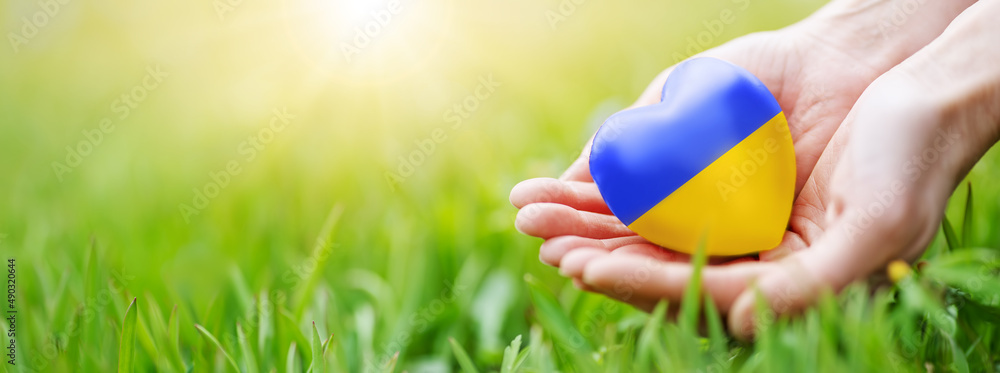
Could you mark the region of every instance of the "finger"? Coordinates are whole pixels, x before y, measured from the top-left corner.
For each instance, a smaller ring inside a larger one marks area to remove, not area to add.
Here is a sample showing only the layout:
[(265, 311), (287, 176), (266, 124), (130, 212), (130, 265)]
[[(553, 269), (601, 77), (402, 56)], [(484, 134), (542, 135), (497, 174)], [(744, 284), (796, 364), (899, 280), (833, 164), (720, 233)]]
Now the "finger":
[[(575, 236), (559, 236), (548, 239), (540, 246), (539, 258), (543, 263), (560, 268), (564, 256), (576, 249), (583, 248), (594, 248), (617, 254), (631, 254), (651, 257), (661, 261), (680, 262), (690, 262), (690, 255), (660, 247), (637, 235), (605, 239), (597, 239)], [(708, 263), (712, 265), (726, 265), (744, 262), (753, 262), (759, 260), (751, 255), (741, 257), (710, 257)]]
[(565, 205), (550, 203), (534, 203), (526, 206), (518, 212), (515, 222), (515, 228), (525, 234), (546, 239), (554, 237), (570, 235), (598, 239), (632, 236), (636, 235), (624, 225), (615, 216), (577, 210)]
[(804, 241), (801, 235), (792, 231), (786, 231), (780, 244), (776, 248), (766, 251), (760, 252), (759, 256), (761, 261), (772, 261), (776, 262), (796, 252), (804, 249), (808, 247), (808, 243)]
[(549, 178), (537, 178), (523, 181), (513, 187), (510, 194), (510, 202), (516, 207), (521, 208), (529, 204), (546, 202), (566, 205), (578, 210), (607, 214), (612, 214), (602, 197), (595, 183), (589, 182), (565, 181)]
[(597, 248), (606, 251), (610, 251), (615, 250), (623, 246), (642, 243), (650, 244), (643, 238), (634, 234), (633, 236), (620, 237), (602, 240), (576, 236), (560, 236), (548, 239), (540, 247), (539, 259), (546, 264), (559, 267), (562, 259), (565, 255), (573, 250), (580, 248)]
[(782, 261), (778, 269), (771, 273), (760, 277), (751, 287), (747, 288), (739, 295), (733, 303), (728, 316), (730, 332), (738, 338), (748, 340), (759, 334), (761, 328), (770, 327), (769, 323), (773, 321), (773, 316), (757, 321), (756, 312), (756, 300), (759, 295), (769, 303), (769, 309), (780, 314), (786, 314), (794, 312), (807, 304), (813, 303), (823, 290), (818, 280), (798, 264), (799, 257), (789, 257)]
[(664, 85), (668, 77), (675, 67), (672, 66), (662, 71), (655, 77), (638, 98), (636, 102), (627, 109), (638, 107), (652, 105), (658, 103), (662, 100), (662, 93)]
[(581, 154), (567, 169), (559, 178), (559, 180), (567, 181), (588, 182), (594, 182), (589, 167), (589, 162), (593, 136), (584, 147)]
[(575, 287), (580, 290), (584, 291), (597, 293), (598, 291), (595, 289), (584, 283), (578, 278), (572, 278), (572, 282), (574, 286)]
[(755, 311), (758, 292), (770, 310), (778, 314), (793, 314), (816, 302), (820, 295), (829, 291), (837, 292), (855, 280), (864, 278), (882, 269), (900, 253), (907, 252), (903, 248), (921, 244), (929, 240), (929, 236), (915, 233), (906, 219), (909, 212), (897, 206), (886, 206), (886, 213), (881, 219), (865, 220), (863, 209), (848, 209), (831, 223), (829, 230), (807, 250), (797, 252), (780, 261), (777, 269), (759, 278), (754, 287), (743, 292), (735, 302), (729, 316), (729, 325), (732, 333), (740, 338), (749, 339), (758, 334), (773, 319), (757, 320)]
[[(690, 264), (665, 262), (642, 256), (622, 254), (603, 257), (599, 260), (591, 260), (584, 269), (582, 276), (584, 283), (616, 298), (634, 304), (654, 304), (662, 298), (672, 302), (680, 302), (693, 274), (693, 268)], [(751, 280), (777, 267), (772, 263), (753, 262), (724, 266), (705, 266), (702, 272), (702, 287), (704, 292), (711, 296), (721, 311), (726, 312)]]
[(624, 246), (612, 251), (612, 255), (622, 255), (643, 256), (666, 262), (689, 262), (691, 257), (687, 254), (665, 249), (659, 246), (647, 242), (643, 243)]
[[(610, 252), (613, 255), (629, 255), (644, 256), (667, 262), (689, 263), (692, 257), (688, 254), (667, 249), (648, 242), (624, 246)], [(716, 257), (709, 257), (707, 263), (710, 265), (727, 265), (745, 262), (754, 262), (758, 259), (752, 256), (732, 257), (726, 257), (718, 256)]]
[(644, 243), (626, 245), (614, 250), (610, 252), (604, 249), (590, 248), (580, 248), (572, 251), (563, 258), (560, 273), (569, 277), (578, 277), (582, 276), (583, 270), (590, 261), (597, 260), (603, 260), (606, 256), (625, 255), (636, 257), (646, 257), (665, 262), (684, 262), (690, 259), (689, 255), (664, 249), (650, 243), (646, 242)]
[(560, 274), (567, 277), (577, 277), (581, 276), (584, 267), (591, 261), (608, 255), (608, 251), (594, 248), (579, 248), (567, 254), (563, 259), (560, 268)]

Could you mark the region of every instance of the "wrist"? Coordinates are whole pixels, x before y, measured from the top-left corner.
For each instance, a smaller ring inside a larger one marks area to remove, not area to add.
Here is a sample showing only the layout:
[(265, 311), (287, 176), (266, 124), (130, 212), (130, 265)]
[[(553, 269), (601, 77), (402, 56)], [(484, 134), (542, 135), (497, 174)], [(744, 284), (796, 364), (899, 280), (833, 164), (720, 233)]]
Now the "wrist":
[(1000, 27), (995, 20), (1000, 14), (1000, 5), (996, 2), (980, 2), (959, 17), (933, 42), (894, 69), (892, 74), (906, 76), (917, 84), (915, 89), (933, 109), (939, 120), (939, 129), (960, 134), (962, 146), (956, 152), (954, 169), (958, 178), (963, 177), (971, 168), (1000, 138), (1000, 65), (995, 64), (1000, 58), (1000, 50), (994, 36), (1000, 31)]
[(870, 0), (834, 0), (801, 22), (789, 27), (789, 31), (806, 34), (820, 42), (836, 49), (880, 73), (884, 72), (903, 61), (937, 37), (958, 14), (975, 2), (974, 0), (950, 0), (946, 1), (904, 0), (874, 1)]

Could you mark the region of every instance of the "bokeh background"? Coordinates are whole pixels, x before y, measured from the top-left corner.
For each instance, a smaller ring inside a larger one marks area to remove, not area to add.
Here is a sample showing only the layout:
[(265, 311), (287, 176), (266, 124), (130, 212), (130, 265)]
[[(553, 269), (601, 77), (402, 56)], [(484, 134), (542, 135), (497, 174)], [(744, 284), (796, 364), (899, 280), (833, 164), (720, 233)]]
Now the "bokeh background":
[[(792, 0), (611, 2), (594, 0), (435, 1), (303, 0), (96, 1), (8, 0), (0, 8), (0, 29), (8, 35), (0, 49), (0, 251), (18, 260), (19, 356), (35, 369), (59, 371), (109, 371), (115, 368), (122, 314), (134, 296), (141, 308), (138, 367), (165, 369), (159, 339), (174, 307), (180, 324), (181, 356), (198, 371), (224, 369), (227, 363), (192, 325), (203, 325), (234, 351), (235, 322), (260, 319), (253, 309), (268, 302), (286, 302), (287, 313), (267, 314), (272, 329), (250, 326), (247, 333), (260, 342), (258, 357), (262, 370), (284, 365), (289, 343), (302, 339), (280, 330), (287, 321), (307, 337), (314, 320), (321, 335), (334, 335), (332, 363), (350, 372), (362, 369), (367, 361), (385, 362), (398, 350), (400, 370), (447, 370), (455, 367), (447, 338), (457, 339), (479, 364), (498, 364), (503, 348), (517, 335), (529, 336), (533, 312), (524, 276), (557, 294), (562, 302), (596, 309), (605, 300), (575, 291), (554, 270), (537, 262), (538, 240), (517, 234), (512, 225), (516, 210), (507, 203), (508, 189), (524, 178), (559, 175), (606, 116), (628, 105), (657, 73), (693, 48), (700, 51), (750, 32), (780, 28), (806, 16), (824, 2)], [(599, 341), (606, 331), (645, 320), (636, 312), (622, 306), (585, 336)], [(724, 9), (734, 10), (735, 20), (716, 34), (706, 25)], [(66, 333), (78, 319), (82, 333)], [(235, 163), (239, 174), (226, 173)], [(81, 318), (88, 309), (98, 316)], [(572, 314), (580, 324), (587, 316)]]

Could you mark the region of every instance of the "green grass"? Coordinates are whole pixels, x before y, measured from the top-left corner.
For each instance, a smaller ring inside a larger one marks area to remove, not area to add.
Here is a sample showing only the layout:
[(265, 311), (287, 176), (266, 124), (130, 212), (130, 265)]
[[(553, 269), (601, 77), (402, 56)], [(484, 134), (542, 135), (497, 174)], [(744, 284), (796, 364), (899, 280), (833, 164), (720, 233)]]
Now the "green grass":
[[(315, 57), (290, 28), (280, 4), (244, 2), (220, 20), (209, 3), (194, 0), (135, 5), (102, 1), (69, 3), (19, 54), (0, 47), (0, 244), (0, 257), (17, 259), (17, 367), (0, 363), (0, 372), (190, 371), (194, 372), (525, 371), (928, 371), (996, 371), (1000, 347), (1000, 282), (997, 275), (1000, 249), (1000, 185), (996, 180), (1000, 159), (994, 152), (973, 169), (970, 180), (975, 202), (961, 186), (949, 205), (948, 220), (916, 272), (891, 288), (869, 289), (859, 283), (793, 319), (769, 318), (753, 345), (728, 339), (716, 308), (695, 291), (687, 292), (678, 321), (663, 320), (664, 304), (652, 316), (596, 295), (581, 292), (536, 258), (539, 240), (516, 233), (506, 193), (520, 179), (559, 174), (603, 117), (629, 103), (657, 72), (729, 2), (647, 2), (634, 5), (588, 1), (552, 30), (543, 13), (559, 3), (522, 0), (502, 4), (438, 1), (402, 14), (380, 41), (364, 51), (361, 63), (332, 72), (315, 66)], [(821, 3), (760, 0), (742, 14), (712, 44), (752, 31), (778, 28), (805, 16)], [(445, 111), (474, 91), (480, 77), (490, 75), (503, 84), (456, 130), (444, 119)], [(116, 126), (71, 172), (57, 176), (52, 166), (106, 117)], [(134, 88), (154, 64), (171, 74), (123, 119), (111, 106), (120, 95)], [(242, 168), (203, 209), (185, 219), (179, 208), (233, 160)], [(394, 189), (384, 179), (437, 128), (448, 136)], [(285, 108), (296, 117), (249, 161), (239, 145), (268, 125), (273, 110)], [(415, 44), (428, 53), (411, 58), (384, 52), (416, 70), (370, 63), (387, 48)], [(0, 30), (18, 30), (22, 8), (33, 12), (36, 2), (20, 1), (17, 8), (5, 4)]]
[[(665, 302), (649, 316), (599, 297), (526, 274), (522, 281), (507, 269), (493, 269), (473, 253), (437, 287), (427, 280), (416, 280), (415, 287), (432, 288), (417, 299), (399, 295), (374, 272), (352, 272), (341, 289), (321, 281), (314, 292), (298, 300), (288, 297), (292, 289), (268, 291), (271, 286), (250, 284), (240, 268), (232, 268), (229, 280), (203, 309), (188, 301), (164, 300), (148, 292), (126, 305), (129, 289), (110, 293), (111, 301), (88, 316), (86, 302), (74, 308), (62, 305), (63, 298), (52, 296), (21, 309), (24, 314), (52, 315), (50, 320), (77, 320), (76, 328), (48, 330), (50, 323), (27, 321), (27, 330), (19, 329), (20, 356), (42, 356), (48, 348), (55, 356), (45, 360), (34, 359), (29, 366), (48, 371), (88, 370), (104, 372), (117, 364), (119, 371), (346, 371), (459, 370), (468, 372), (491, 371), (638, 371), (661, 370), (700, 371), (808, 371), (818, 367), (830, 371), (923, 371), (932, 365), (934, 371), (996, 371), (1000, 354), (1000, 331), (995, 323), (1000, 317), (1000, 250), (959, 243), (953, 246), (939, 238), (917, 270), (893, 286), (871, 290), (859, 283), (835, 297), (827, 293), (818, 305), (797, 318), (774, 318), (761, 311), (757, 342), (750, 344), (728, 339), (713, 303), (699, 299), (699, 282), (692, 282), (676, 321), (664, 321)], [(27, 279), (54, 286), (62, 297), (85, 288), (85, 281), (69, 285), (52, 273), (50, 278)], [(5, 371), (17, 372), (29, 370), (5, 366)], [(958, 230), (973, 232), (964, 221)], [(74, 275), (71, 269), (62, 278)]]

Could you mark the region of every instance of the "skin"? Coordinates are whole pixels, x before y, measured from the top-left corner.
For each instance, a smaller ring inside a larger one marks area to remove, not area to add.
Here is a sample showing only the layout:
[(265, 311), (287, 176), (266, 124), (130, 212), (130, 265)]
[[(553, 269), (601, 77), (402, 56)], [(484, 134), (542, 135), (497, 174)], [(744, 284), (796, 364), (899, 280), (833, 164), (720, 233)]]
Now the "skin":
[[(753, 317), (757, 290), (771, 309), (780, 314), (794, 313), (811, 304), (823, 291), (838, 291), (851, 282), (883, 272), (889, 261), (917, 259), (935, 234), (948, 197), (967, 172), (1000, 136), (1000, 53), (1000, 45), (993, 40), (1000, 31), (998, 2), (928, 1), (897, 15), (907, 1), (841, 1), (832, 3), (801, 22), (778, 31), (748, 35), (701, 54), (727, 60), (748, 69), (763, 81), (785, 110), (796, 150), (796, 196), (787, 232), (779, 246), (756, 257), (711, 258), (703, 273), (703, 289), (728, 317), (729, 330), (738, 337), (751, 338), (761, 325)], [(589, 143), (580, 157), (559, 179), (531, 179), (516, 185), (511, 192), (511, 202), (520, 209), (515, 224), (520, 232), (545, 239), (539, 258), (573, 280), (579, 288), (604, 294), (649, 311), (662, 298), (679, 304), (693, 270), (687, 255), (661, 248), (632, 233), (608, 210), (588, 172)], [(659, 101), (658, 93), (671, 68), (659, 75), (633, 106), (648, 105)], [(904, 21), (886, 25), (894, 14)]]

